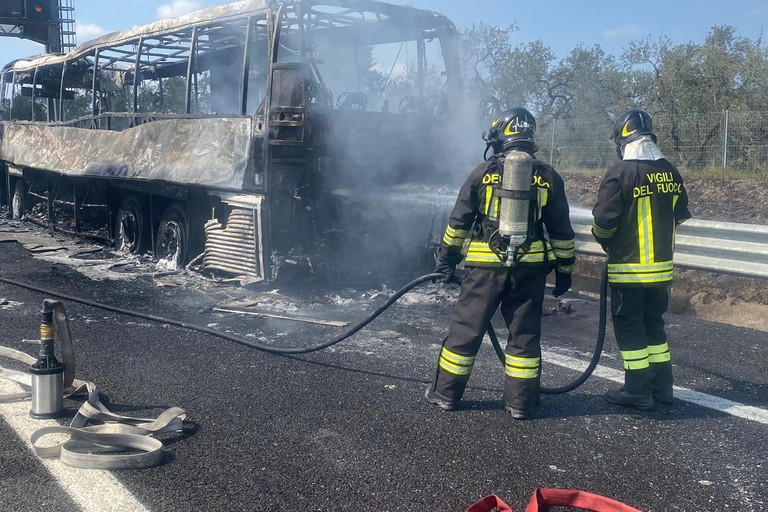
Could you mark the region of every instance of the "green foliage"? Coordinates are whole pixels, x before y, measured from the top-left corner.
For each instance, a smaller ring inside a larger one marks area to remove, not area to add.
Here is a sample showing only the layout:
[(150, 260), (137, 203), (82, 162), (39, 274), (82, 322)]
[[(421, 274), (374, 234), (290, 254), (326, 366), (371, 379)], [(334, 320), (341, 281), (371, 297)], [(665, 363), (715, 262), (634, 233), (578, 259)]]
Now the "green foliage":
[[(578, 47), (559, 60), (542, 40), (513, 45), (514, 26), (506, 29), (482, 24), (470, 27), (461, 33), (461, 47), (468, 91), (473, 98), (476, 117), (493, 118), (488, 114), (513, 105), (525, 106), (537, 116), (541, 159), (557, 164), (581, 167), (599, 167), (614, 157), (613, 146), (607, 141), (613, 119), (627, 108), (636, 107), (645, 109), (654, 117), (655, 129), (664, 152), (685, 167), (701, 169), (722, 166), (724, 149), (728, 152), (727, 167), (758, 174), (766, 161), (768, 130), (768, 51), (761, 41), (737, 36), (735, 28), (729, 26), (713, 27), (704, 42), (674, 45), (665, 36), (654, 41), (646, 37), (632, 43), (621, 57), (607, 56), (600, 46)], [(733, 122), (737, 117), (749, 113), (760, 118)], [(726, 138), (725, 111), (731, 114)]]
[[(12, 108), (13, 114), (13, 118), (17, 119), (30, 121), (33, 120), (33, 99), (27, 96), (23, 96), (20, 94), (16, 94), (13, 98)], [(46, 121), (48, 109), (46, 100), (41, 99), (34, 99), (34, 121)]]

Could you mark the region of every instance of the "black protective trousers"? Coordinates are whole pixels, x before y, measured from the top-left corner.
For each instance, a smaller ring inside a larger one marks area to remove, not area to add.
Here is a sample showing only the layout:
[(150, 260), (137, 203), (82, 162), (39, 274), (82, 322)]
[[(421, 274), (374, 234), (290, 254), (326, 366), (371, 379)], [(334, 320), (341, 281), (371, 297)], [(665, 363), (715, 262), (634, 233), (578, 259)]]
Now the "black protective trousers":
[[(641, 287), (611, 287), (611, 312), (615, 338), (625, 364), (625, 389), (631, 393), (646, 395), (653, 393), (671, 396), (672, 390), (672, 371), (663, 317), (668, 308), (669, 297), (668, 286), (662, 284), (657, 286)], [(646, 363), (641, 359), (645, 352)]]
[[(509, 333), (505, 351), (508, 359), (527, 361), (536, 366), (528, 366), (525, 370), (528, 375), (524, 378), (505, 376), (504, 397), (506, 404), (519, 409), (530, 409), (539, 404), (541, 350), (540, 345), (541, 323), (546, 277), (546, 271), (541, 267), (498, 268), (468, 267), (452, 317), (447, 337), (444, 341), (433, 387), (437, 394), (451, 401), (457, 401), (462, 398), (477, 354), (489, 324), (499, 305)], [(445, 364), (446, 358), (461, 361), (455, 368), (450, 364)]]

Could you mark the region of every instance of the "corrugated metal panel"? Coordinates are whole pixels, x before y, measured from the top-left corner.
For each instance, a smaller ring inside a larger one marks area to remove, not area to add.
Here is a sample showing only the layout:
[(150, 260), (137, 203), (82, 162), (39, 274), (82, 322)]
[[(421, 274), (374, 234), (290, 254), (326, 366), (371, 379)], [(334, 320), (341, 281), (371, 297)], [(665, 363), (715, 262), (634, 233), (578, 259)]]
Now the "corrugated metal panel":
[(206, 239), (203, 260), (203, 268), (217, 270), (238, 275), (245, 275), (262, 281), (264, 276), (263, 252), (261, 246), (261, 199), (256, 195), (247, 201), (237, 200), (245, 196), (234, 196), (232, 201), (223, 201), (233, 207), (224, 226), (214, 219), (208, 221), (205, 226)]

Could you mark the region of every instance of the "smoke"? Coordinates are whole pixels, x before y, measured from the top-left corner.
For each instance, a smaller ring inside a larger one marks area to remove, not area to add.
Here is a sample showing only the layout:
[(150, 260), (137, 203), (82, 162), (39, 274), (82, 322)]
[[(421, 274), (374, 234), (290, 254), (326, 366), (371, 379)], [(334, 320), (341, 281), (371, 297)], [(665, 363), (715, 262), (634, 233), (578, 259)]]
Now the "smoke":
[[(459, 188), (474, 167), (481, 162), (485, 144), (480, 135), (480, 124), (471, 114), (472, 110), (461, 97), (455, 97), (448, 81), (457, 77), (447, 77), (444, 56), (447, 52), (437, 37), (424, 42), (423, 51), (419, 51), (418, 44), (402, 27), (417, 27), (423, 18), (414, 17), (383, 25), (391, 30), (377, 29), (375, 39), (360, 31), (340, 29), (335, 33), (322, 30), (322, 37), (311, 42), (319, 77), (331, 97), (330, 133), (324, 134), (328, 144), (327, 158), (321, 167), (324, 189), (338, 208), (331, 213), (332, 222), (322, 225), (341, 234), (338, 242), (346, 273), (354, 279), (367, 278), (373, 282), (412, 278), (434, 268), (434, 249), (440, 240)], [(375, 19), (371, 13), (359, 13), (360, 19)]]

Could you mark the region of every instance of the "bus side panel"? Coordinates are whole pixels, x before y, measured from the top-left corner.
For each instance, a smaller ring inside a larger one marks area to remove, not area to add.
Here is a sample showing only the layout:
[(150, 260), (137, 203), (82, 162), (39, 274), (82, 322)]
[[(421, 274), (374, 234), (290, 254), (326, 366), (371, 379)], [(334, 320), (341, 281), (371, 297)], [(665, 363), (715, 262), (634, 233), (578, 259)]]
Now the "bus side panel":
[(252, 190), (253, 173), (248, 171), (252, 133), (250, 118), (216, 118), (212, 119), (178, 119), (157, 121), (119, 132), (92, 130), (68, 127), (10, 123), (5, 123), (3, 137), (0, 143), (0, 160), (22, 167), (40, 169), (71, 176), (106, 176), (159, 181), (237, 191)]

